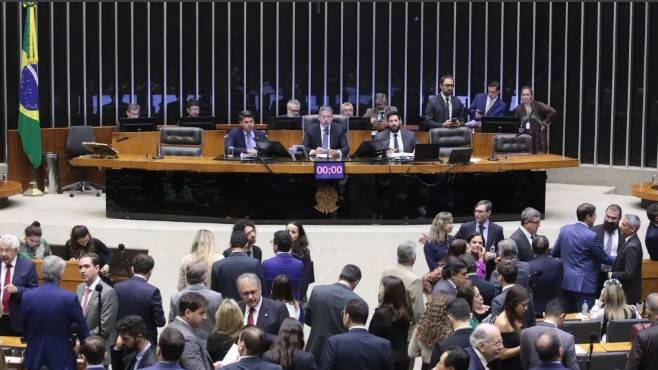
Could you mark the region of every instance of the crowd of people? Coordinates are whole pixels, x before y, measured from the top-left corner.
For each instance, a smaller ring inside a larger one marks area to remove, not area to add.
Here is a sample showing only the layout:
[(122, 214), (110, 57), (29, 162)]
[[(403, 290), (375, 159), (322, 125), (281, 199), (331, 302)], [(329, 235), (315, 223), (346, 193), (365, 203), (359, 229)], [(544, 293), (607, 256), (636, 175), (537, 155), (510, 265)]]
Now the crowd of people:
[[(606, 207), (603, 224), (596, 225), (596, 207), (585, 202), (576, 209), (577, 222), (562, 227), (552, 247), (548, 238), (539, 234), (542, 213), (529, 207), (521, 212), (519, 228), (506, 239), (502, 227), (492, 221), (493, 203), (483, 200), (475, 204), (473, 221), (462, 224), (453, 237), (453, 215), (444, 211), (436, 215), (427, 233), (419, 236), (428, 270), (421, 277), (414, 272), (418, 246), (414, 241), (400, 241), (397, 250), (397, 263), (386, 267), (377, 278), (379, 282), (378, 306), (371, 308), (355, 291), (363, 277), (358, 265), (345, 264), (334, 283), (310, 285), (315, 282), (309, 239), (302, 224), (294, 221), (272, 235), (273, 258), (262, 260), (262, 249), (256, 245), (256, 225), (248, 219), (235, 223), (230, 238), (230, 249), (219, 251), (212, 231), (199, 230), (178, 271), (177, 292), (171, 296), (169, 313), (166, 319), (160, 290), (148, 282), (156, 263), (150, 255), (138, 254), (130, 262), (130, 278), (115, 284), (108, 276), (113, 256), (110, 249), (83, 225), (73, 227), (62, 257), (53, 254), (37, 221), (26, 227), (23, 237), (6, 234), (0, 237), (2, 315), (0, 319), (0, 335), (24, 336), (27, 344), (23, 365), (25, 369), (75, 369), (75, 359), (83, 358), (88, 369), (185, 369), (190, 370), (233, 369), (383, 369), (408, 370), (419, 360), (423, 369), (479, 370), (578, 369), (574, 336), (560, 329), (567, 313), (579, 312), (601, 321), (600, 334), (604, 342), (609, 321), (647, 317), (651, 323), (633, 329), (635, 333), (626, 369), (655, 369), (658, 362), (658, 293), (651, 293), (644, 302), (640, 292), (643, 244), (637, 235), (641, 222), (637, 215), (624, 213), (616, 203)], [(650, 224), (644, 243), (652, 259), (657, 253), (658, 203), (646, 209)], [(77, 261), (82, 282), (71, 293), (60, 286), (67, 260)], [(34, 259), (42, 259), (42, 282), (39, 286)], [(311, 327), (307, 342), (304, 335), (304, 324)]]

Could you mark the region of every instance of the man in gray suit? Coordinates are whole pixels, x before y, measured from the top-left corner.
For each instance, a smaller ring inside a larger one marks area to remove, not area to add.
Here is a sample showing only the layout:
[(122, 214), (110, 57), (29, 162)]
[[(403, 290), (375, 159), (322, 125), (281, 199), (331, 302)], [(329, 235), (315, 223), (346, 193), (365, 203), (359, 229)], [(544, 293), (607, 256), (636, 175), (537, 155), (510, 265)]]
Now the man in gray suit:
[[(90, 335), (98, 335), (106, 342), (106, 353), (109, 354), (110, 350), (109, 346), (115, 342), (116, 338), (116, 325), (118, 309), (118, 297), (114, 289), (102, 280), (99, 275), (100, 267), (100, 260), (98, 255), (94, 253), (88, 253), (81, 256), (78, 261), (82, 282), (76, 289), (76, 295), (81, 303), (83, 314), (90, 329)], [(101, 306), (99, 309), (99, 293)], [(99, 315), (100, 317), (100, 329), (99, 326)]]
[(524, 262), (528, 262), (534, 258), (532, 247), (532, 243), (537, 233), (540, 223), (541, 217), (541, 213), (537, 210), (531, 207), (526, 207), (521, 214), (521, 225), (509, 238), (515, 241), (518, 253), (518, 259)]
[(218, 308), (222, 301), (222, 295), (208, 288), (207, 287), (209, 277), (208, 266), (205, 262), (197, 262), (186, 265), (186, 277), (188, 284), (187, 288), (179, 292), (174, 293), (171, 298), (169, 316), (169, 323), (172, 323), (180, 313), (178, 309), (180, 299), (185, 293), (192, 292), (198, 293), (206, 299), (208, 303), (206, 307), (206, 318), (201, 324), (199, 328), (196, 332), (201, 339), (206, 340), (214, 330), (215, 324), (215, 315)]
[(433, 288), (432, 294), (443, 293), (455, 296), (457, 295), (458, 286), (462, 285), (467, 279), (468, 281), (467, 267), (466, 263), (460, 259), (455, 257), (450, 257), (447, 262), (442, 271), (442, 279), (437, 282)]
[(564, 305), (559, 298), (555, 298), (546, 305), (544, 321), (538, 322), (536, 326), (530, 327), (522, 330), (520, 342), (520, 356), (523, 368), (526, 369), (538, 367), (542, 361), (540, 360), (535, 347), (535, 344), (538, 338), (542, 333), (552, 330), (556, 332), (560, 339), (563, 350), (561, 361), (562, 365), (572, 370), (579, 370), (579, 366), (576, 357), (574, 339), (573, 335), (558, 328), (563, 322), (565, 315), (565, 309)]
[(349, 264), (342, 269), (339, 279), (336, 283), (329, 285), (318, 285), (313, 288), (305, 309), (305, 323), (311, 327), (309, 338), (306, 347), (306, 352), (311, 352), (316, 360), (321, 359), (324, 352), (324, 348), (327, 341), (330, 336), (337, 334), (345, 333), (347, 329), (343, 325), (342, 316), (342, 312), (347, 302), (353, 299), (361, 299), (358, 295), (353, 292), (361, 279), (361, 271), (357, 266)]
[(374, 139), (388, 140), (389, 144), (388, 147), (395, 152), (413, 153), (413, 152), (418, 141), (414, 132), (408, 130), (400, 127), (402, 123), (401, 120), (400, 115), (396, 110), (387, 114), (386, 119), (388, 124), (388, 128), (378, 132)]
[(397, 108), (394, 106), (389, 106), (387, 100), (387, 96), (383, 93), (379, 92), (375, 94), (375, 98), (374, 107), (368, 108), (363, 117), (366, 118), (371, 118), (371, 123), (374, 129), (379, 131), (385, 129), (387, 126), (387, 116), (392, 112), (397, 112)]
[(185, 339), (185, 344), (182, 356), (180, 362), (182, 367), (188, 370), (214, 370), (214, 365), (206, 348), (206, 341), (198, 337), (196, 333), (207, 316), (206, 309), (208, 302), (203, 296), (195, 292), (189, 292), (182, 295), (179, 300), (179, 315), (166, 328), (176, 328), (182, 333)]
[(400, 243), (397, 249), (397, 264), (386, 267), (382, 273), (382, 278), (389, 276), (397, 277), (403, 282), (413, 310), (414, 322), (418, 323), (425, 310), (424, 295), (423, 296), (422, 284), (418, 275), (413, 272), (413, 267), (416, 260), (416, 245), (414, 241), (407, 240)]
[[(501, 261), (507, 260), (513, 262), (517, 267), (517, 275), (515, 283), (527, 289), (529, 288), (529, 275), (530, 267), (528, 262), (518, 261), (518, 251), (516, 243), (513, 239), (502, 239), (498, 244), (499, 258), (498, 264)], [(493, 284), (497, 294), (501, 292), (501, 286), (498, 280), (498, 273), (495, 269), (491, 274), (490, 281)]]

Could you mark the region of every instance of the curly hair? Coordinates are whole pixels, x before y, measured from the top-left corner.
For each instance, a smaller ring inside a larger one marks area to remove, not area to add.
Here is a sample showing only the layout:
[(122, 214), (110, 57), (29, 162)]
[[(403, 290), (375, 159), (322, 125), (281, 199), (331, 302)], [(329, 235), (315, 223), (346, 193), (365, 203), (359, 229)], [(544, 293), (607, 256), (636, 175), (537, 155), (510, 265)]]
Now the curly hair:
[(448, 303), (455, 299), (453, 296), (443, 293), (433, 295), (429, 302), (426, 310), (421, 317), (417, 326), (419, 340), (426, 348), (432, 348), (437, 343), (452, 334), (452, 328), (448, 316), (447, 307)]

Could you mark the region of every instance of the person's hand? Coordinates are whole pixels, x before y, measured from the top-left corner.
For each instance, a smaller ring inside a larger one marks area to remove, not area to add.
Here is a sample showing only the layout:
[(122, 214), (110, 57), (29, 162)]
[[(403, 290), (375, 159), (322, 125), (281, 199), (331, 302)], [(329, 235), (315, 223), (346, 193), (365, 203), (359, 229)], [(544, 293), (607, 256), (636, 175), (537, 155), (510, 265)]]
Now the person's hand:
[(253, 149), (247, 149), (247, 151), (245, 151), (249, 154), (257, 154), (257, 150), (252, 148)]
[(316, 155), (319, 154), (326, 154), (326, 152), (322, 147), (318, 147), (315, 149), (315, 153)]
[(424, 244), (426, 243), (428, 239), (427, 235), (423, 233), (419, 238), (419, 243)]
[(486, 252), (485, 255), (485, 259), (488, 261), (494, 260), (496, 258), (496, 254), (492, 252)]
[(540, 123), (540, 129), (543, 133), (546, 129), (546, 125), (542, 123), (541, 125)]
[(6, 291), (11, 294), (16, 293), (18, 290), (16, 286), (12, 284), (9, 284), (5, 286)]
[(479, 307), (475, 307), (474, 310), (475, 313), (479, 315), (483, 315), (484, 314), (490, 310), (490, 306), (484, 304)]
[(115, 349), (121, 351), (123, 347), (123, 340), (121, 335), (118, 335), (116, 339)]
[(329, 149), (328, 153), (331, 158), (336, 158), (340, 157), (341, 153), (339, 150), (331, 149)]
[(223, 365), (221, 361), (220, 361), (213, 363), (213, 365), (215, 369), (219, 369), (222, 368)]
[(109, 265), (105, 264), (100, 270), (101, 272), (105, 274), (109, 273), (110, 269)]
[(475, 113), (475, 118), (478, 119), (482, 117), (482, 115), (480, 111), (478, 109)]
[(375, 127), (377, 126), (375, 117), (371, 117), (370, 120), (370, 121), (374, 128)]
[(452, 127), (452, 123), (453, 124), (451, 120), (446, 120), (442, 125), (443, 127), (448, 128)]

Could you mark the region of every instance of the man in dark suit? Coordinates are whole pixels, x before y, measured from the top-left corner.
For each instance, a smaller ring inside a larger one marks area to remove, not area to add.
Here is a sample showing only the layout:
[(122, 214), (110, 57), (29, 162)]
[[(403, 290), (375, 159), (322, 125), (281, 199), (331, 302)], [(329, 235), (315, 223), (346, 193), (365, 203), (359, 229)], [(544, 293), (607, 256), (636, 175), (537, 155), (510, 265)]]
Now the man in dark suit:
[(341, 313), (347, 302), (351, 300), (360, 298), (357, 294), (353, 292), (361, 279), (361, 271), (357, 266), (349, 264), (344, 266), (336, 283), (328, 285), (315, 285), (305, 308), (305, 313), (304, 317), (305, 323), (311, 327), (309, 338), (306, 345), (306, 351), (311, 352), (316, 360), (320, 360), (323, 353), (326, 341), (331, 336), (337, 334), (344, 333), (346, 330), (343, 326)]
[(244, 324), (260, 327), (265, 332), (267, 337), (271, 342), (277, 336), (282, 323), (289, 315), (287, 308), (283, 303), (263, 297), (262, 296), (262, 288), (260, 278), (256, 275), (252, 273), (246, 273), (239, 276), (236, 281), (241, 299), (239, 305), (244, 315)]
[(270, 297), (272, 292), (272, 284), (277, 275), (286, 275), (293, 287), (294, 298), (300, 301), (300, 284), (302, 279), (302, 275), (304, 267), (303, 262), (292, 256), (290, 253), (292, 242), (290, 235), (286, 230), (279, 230), (274, 233), (273, 240), (273, 250), (276, 256), (263, 262), (264, 282), (264, 297)]
[(333, 335), (328, 339), (322, 360), (322, 369), (327, 370), (375, 370), (394, 369), (393, 357), (391, 343), (387, 340), (370, 334), (365, 326), (368, 318), (368, 306), (366, 302), (358, 298), (346, 302), (342, 317), (343, 325), (349, 332)]
[(565, 315), (564, 305), (559, 298), (555, 298), (546, 305), (544, 321), (538, 322), (536, 326), (523, 329), (521, 333), (520, 342), (520, 356), (523, 368), (526, 369), (540, 366), (540, 362), (543, 361), (536, 350), (535, 345), (539, 336), (548, 331), (553, 331), (558, 335), (562, 348), (562, 356), (556, 360), (571, 370), (579, 370), (579, 367), (576, 355), (573, 335), (558, 328), (563, 323)]
[(534, 348), (538, 355), (538, 359), (542, 362), (532, 369), (534, 370), (567, 370), (560, 361), (563, 350), (563, 344), (561, 344), (560, 338), (554, 330), (549, 330), (539, 335), (539, 336), (534, 344)]
[(70, 343), (70, 336), (75, 332), (81, 341), (89, 335), (86, 321), (83, 315), (80, 303), (75, 294), (58, 287), (60, 283), (67, 263), (58, 256), (49, 256), (44, 259), (42, 266), (42, 274), (43, 282), (41, 286), (27, 291), (23, 294), (20, 308), (23, 316), (23, 335), (26, 340), (27, 346), (22, 367), (28, 369), (39, 369), (45, 366), (50, 369), (67, 370), (73, 370), (77, 368)]
[(500, 97), (500, 83), (497, 81), (491, 81), (487, 87), (487, 93), (480, 93), (476, 94), (468, 110), (469, 111), (470, 119), (479, 122), (481, 121), (483, 116), (505, 116), (508, 112), (508, 106)]
[(246, 252), (247, 241), (247, 237), (243, 231), (238, 230), (232, 232), (230, 244), (233, 251), (224, 259), (214, 262), (212, 267), (211, 284), (211, 289), (222, 294), (222, 298), (231, 298), (237, 301), (241, 299), (235, 283), (237, 277), (244, 273), (250, 272), (262, 277), (262, 267), (260, 263), (257, 259), (249, 257)]
[(346, 127), (340, 124), (336, 124), (332, 123), (333, 117), (333, 111), (331, 107), (327, 106), (323, 106), (319, 108), (318, 117), (319, 123), (304, 128), (303, 144), (310, 156), (321, 155), (328, 155), (329, 158), (346, 158), (349, 152)]
[(447, 262), (442, 271), (442, 279), (436, 283), (432, 290), (432, 294), (443, 293), (456, 296), (457, 292), (457, 286), (460, 286), (463, 282), (467, 280), (467, 266), (465, 262), (458, 258), (454, 257), (450, 257)]
[(266, 335), (261, 328), (252, 326), (246, 326), (239, 335), (238, 344), (238, 349), (240, 354), (240, 358), (238, 362), (233, 363), (221, 368), (227, 370), (279, 370), (283, 369), (280, 365), (274, 364), (261, 359), (262, 355), (268, 347)]
[(376, 134), (375, 139), (388, 140), (389, 144), (388, 147), (395, 152), (413, 153), (413, 152), (418, 141), (415, 135), (415, 133), (404, 128), (400, 128), (401, 122), (400, 114), (396, 111), (388, 113), (386, 120), (388, 124), (388, 128), (381, 131)]
[[(259, 246), (255, 245), (256, 241), (256, 227), (253, 221), (245, 219), (236, 222), (233, 227), (232, 231), (243, 231), (247, 238), (246, 254), (250, 257), (256, 258), (259, 262), (262, 262), (262, 251)], [(223, 251), (223, 256), (226, 257), (231, 253), (232, 249), (229, 247)]]
[(229, 147), (233, 147), (233, 153), (238, 154), (242, 153), (253, 154), (257, 154), (256, 141), (267, 139), (264, 131), (256, 130), (254, 128), (254, 120), (252, 112), (247, 110), (239, 112), (239, 127), (232, 129), (228, 132), (225, 147), (225, 153), (228, 153)]
[(89, 336), (80, 343), (79, 352), (83, 359), (85, 364), (85, 370), (105, 370), (103, 363), (106, 353), (106, 343), (100, 336)]
[(200, 338), (196, 333), (196, 329), (198, 329), (206, 316), (206, 310), (207, 302), (205, 298), (199, 294), (194, 292), (189, 292), (182, 296), (179, 302), (179, 314), (173, 322), (168, 325), (165, 329), (173, 328), (178, 330), (182, 333), (185, 343), (180, 362), (183, 368), (190, 370), (214, 370), (214, 365), (206, 348), (206, 341)]
[[(620, 206), (616, 204), (611, 204), (606, 208), (605, 213), (604, 222), (591, 228), (602, 242), (605, 251), (612, 257), (616, 257), (622, 250), (624, 246), (624, 238), (619, 228), (619, 223), (622, 216), (622, 210)], [(597, 285), (596, 296), (599, 297), (604, 283), (608, 278), (608, 273), (613, 270), (611, 265), (602, 264), (599, 272)]]
[(626, 370), (649, 370), (658, 368), (658, 293), (651, 293), (646, 300), (646, 309), (649, 321), (653, 324), (650, 328), (638, 332), (632, 342), (632, 346), (628, 358), (626, 366)]
[(478, 231), (484, 238), (484, 249), (487, 262), (487, 271), (486, 278), (488, 279), (495, 268), (495, 259), (498, 248), (498, 242), (504, 239), (503, 230), (501, 226), (490, 221), (492, 209), (492, 203), (488, 200), (481, 200), (475, 205), (474, 214), (475, 220), (461, 225), (455, 236), (458, 239), (462, 239), (466, 240), (468, 236)]
[(658, 202), (652, 204), (647, 207), (647, 216), (649, 221), (649, 225), (646, 232), (645, 241), (645, 245), (650, 256), (650, 259), (654, 261), (658, 261)]
[(471, 313), (469, 304), (464, 298), (458, 298), (448, 303), (446, 308), (451, 325), (453, 330), (453, 334), (445, 338), (438, 343), (434, 345), (431, 358), (430, 364), (436, 364), (445, 350), (451, 347), (455, 347), (466, 348), (471, 346), (470, 341), (470, 337), (473, 332), (473, 329), (470, 325), (470, 321)]
[(563, 268), (562, 261), (554, 258), (549, 255), (549, 241), (545, 236), (539, 235), (533, 240), (533, 251), (536, 257), (532, 261), (528, 262), (530, 275), (532, 278), (530, 284), (530, 289), (534, 292), (533, 296), (535, 305), (535, 316), (541, 318), (548, 302), (557, 297), (561, 297), (562, 293), (560, 284), (555, 283), (562, 281), (563, 273)]
[[(515, 242), (510, 238), (501, 240), (498, 244), (498, 249), (499, 253), (498, 262), (505, 260), (513, 262), (517, 267), (517, 275), (515, 283), (527, 289), (529, 288), (529, 282), (530, 270), (529, 263), (518, 260), (518, 250)], [(499, 284), (497, 271), (493, 271), (491, 275), (490, 280), (496, 291), (496, 293), (500, 293), (501, 289), (501, 285)]]
[[(517, 284), (516, 283), (518, 270), (517, 266), (513, 261), (507, 260), (503, 260), (498, 263), (496, 268), (499, 284), (502, 288), (501, 293), (496, 296), (492, 301), (490, 314), (484, 321), (491, 323), (494, 323), (496, 318), (503, 310), (505, 298), (509, 289)], [(525, 314), (524, 327), (534, 326), (536, 321), (533, 297), (529, 294), (528, 308)]]
[(474, 330), (470, 338), (471, 347), (465, 348), (469, 356), (469, 365), (468, 370), (485, 370), (497, 368), (497, 361), (503, 348), (502, 336), (499, 329), (492, 324), (484, 323), (480, 323)]
[(143, 319), (146, 326), (146, 338), (153, 346), (157, 345), (157, 327), (163, 327), (166, 323), (162, 304), (162, 300), (160, 292), (158, 288), (148, 283), (151, 276), (154, 265), (154, 258), (145, 254), (137, 254), (132, 261), (132, 265), (133, 277), (114, 286), (119, 302), (119, 308), (117, 316), (117, 321), (129, 315), (135, 315), (139, 316)]
[(464, 124), (466, 120), (466, 109), (460, 100), (452, 95), (454, 90), (454, 78), (450, 75), (443, 75), (440, 79), (440, 86), (441, 90), (440, 94), (430, 98), (427, 104), (424, 116), (425, 124), (428, 129), (444, 127), (448, 128), (453, 127), (458, 127)]
[(594, 303), (598, 273), (601, 263), (612, 265), (615, 260), (604, 251), (601, 241), (591, 229), (596, 219), (596, 208), (592, 204), (584, 203), (577, 207), (578, 222), (561, 228), (552, 252), (553, 257), (561, 258), (564, 270), (562, 285), (568, 312), (579, 312), (584, 301), (590, 309)]
[(477, 275), (476, 269), (477, 269), (476, 263), (474, 257), (469, 255), (465, 255), (460, 257), (467, 265), (467, 270), (468, 278), (478, 289), (483, 299), (483, 303), (488, 306), (490, 305), (492, 301), (496, 294), (496, 291), (493, 285), (488, 281), (481, 277)]
[(395, 106), (389, 106), (388, 103), (386, 94), (379, 92), (375, 94), (374, 108), (370, 107), (368, 108), (363, 116), (365, 118), (371, 118), (371, 123), (373, 127), (373, 130), (381, 131), (389, 127), (387, 118), (390, 113), (399, 111)]
[(643, 251), (640, 239), (637, 235), (640, 225), (640, 220), (638, 216), (633, 214), (626, 214), (622, 220), (620, 229), (625, 239), (623, 249), (619, 252), (612, 268), (612, 271), (608, 273), (608, 278), (614, 278), (621, 281), (627, 304), (633, 305), (642, 301), (641, 292)]
[(2, 304), (2, 315), (0, 318), (0, 335), (13, 336), (19, 336), (22, 331), (22, 323), (23, 319), (20, 307), (22, 295), (27, 291), (38, 286), (37, 275), (34, 263), (30, 260), (22, 257), (18, 255), (20, 244), (19, 240), (15, 235), (5, 234), (0, 239), (0, 257), (2, 261), (0, 272), (0, 284), (2, 284), (2, 288), (0, 292), (0, 301)]
[(459, 347), (451, 347), (446, 350), (441, 356), (434, 370), (468, 370), (469, 366), (470, 359), (468, 353), (463, 349)]
[(156, 345), (146, 338), (146, 326), (144, 321), (141, 317), (134, 315), (130, 315), (123, 318), (117, 322), (117, 328), (118, 334), (116, 343), (112, 351), (112, 370), (127, 370), (142, 369), (153, 365), (157, 362)]
[(509, 237), (516, 242), (518, 253), (518, 259), (521, 261), (527, 262), (533, 259), (532, 242), (537, 233), (540, 224), (541, 214), (538, 210), (528, 207), (521, 212), (521, 226)]
[(156, 352), (159, 361), (144, 370), (183, 370), (180, 366), (179, 362), (183, 353), (185, 344), (185, 339), (180, 330), (172, 327), (167, 327), (161, 332)]

